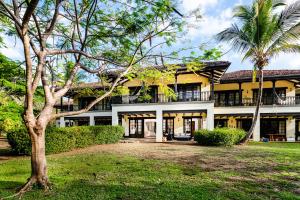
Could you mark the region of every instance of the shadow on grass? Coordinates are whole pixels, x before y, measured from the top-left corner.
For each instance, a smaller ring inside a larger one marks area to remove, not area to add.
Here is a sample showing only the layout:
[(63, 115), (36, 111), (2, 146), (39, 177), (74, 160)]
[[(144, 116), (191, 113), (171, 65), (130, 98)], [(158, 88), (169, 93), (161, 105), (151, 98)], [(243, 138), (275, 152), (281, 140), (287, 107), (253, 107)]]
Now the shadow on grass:
[[(4, 149), (0, 148), (0, 156), (9, 156), (13, 156), (13, 155), (10, 149), (6, 149), (8, 148)], [(1, 161), (1, 157), (0, 158)]]
[[(130, 183), (125, 183), (119, 182), (108, 184), (104, 182), (102, 183), (96, 182), (92, 182), (88, 180), (80, 180), (76, 181), (73, 181), (63, 186), (54, 186), (52, 190), (46, 193), (41, 190), (34, 189), (33, 191), (27, 193), (22, 199), (51, 199), (55, 200), (58, 199), (62, 200), (67, 199), (75, 199), (86, 200), (95, 199), (99, 200), (104, 199), (110, 199), (117, 200), (115, 199), (130, 200), (146, 200), (179, 199), (195, 199), (199, 200), (204, 199), (221, 199), (220, 195), (217, 188), (209, 184), (203, 185), (201, 187), (192, 185), (180, 185), (178, 182), (178, 185), (168, 185), (161, 183), (147, 183), (147, 185), (130, 185)], [(16, 187), (17, 187), (23, 184), (16, 182), (11, 183), (5, 182), (0, 182), (0, 184), (9, 184), (11, 187), (6, 188), (12, 193), (5, 193), (5, 195), (10, 195), (14, 192)]]

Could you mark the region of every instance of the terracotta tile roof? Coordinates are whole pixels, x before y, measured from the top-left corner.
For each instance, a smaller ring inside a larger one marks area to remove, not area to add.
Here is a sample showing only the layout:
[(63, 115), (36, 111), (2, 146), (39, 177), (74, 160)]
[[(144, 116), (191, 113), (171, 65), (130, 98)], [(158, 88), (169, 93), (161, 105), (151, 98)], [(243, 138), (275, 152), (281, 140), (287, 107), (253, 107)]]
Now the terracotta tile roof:
[[(238, 71), (226, 73), (221, 77), (221, 82), (224, 81), (235, 81), (248, 79), (252, 79), (252, 70), (242, 70)], [(264, 78), (281, 78), (279, 77), (285, 78), (289, 77), (300, 76), (300, 70), (264, 70)]]

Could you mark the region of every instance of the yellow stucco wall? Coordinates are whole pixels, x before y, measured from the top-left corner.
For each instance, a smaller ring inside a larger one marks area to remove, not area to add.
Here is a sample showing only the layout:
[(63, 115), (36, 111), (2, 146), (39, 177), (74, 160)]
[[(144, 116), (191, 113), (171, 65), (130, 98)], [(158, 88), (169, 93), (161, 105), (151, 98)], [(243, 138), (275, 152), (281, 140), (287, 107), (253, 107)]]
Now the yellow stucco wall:
[[(206, 118), (206, 113), (192, 113), (194, 114), (188, 113), (174, 113), (168, 114), (166, 113), (162, 116), (165, 118), (173, 118), (174, 116), (174, 131), (176, 135), (184, 134), (183, 133), (183, 129), (184, 117), (200, 117), (201, 115), (201, 123), (200, 128), (203, 128), (205, 125), (203, 120), (207, 119)], [(129, 118), (138, 118), (148, 117), (150, 116), (142, 115), (135, 117), (131, 117), (127, 115), (124, 115), (122, 121), (123, 121), (123, 125), (125, 129), (126, 135), (127, 137), (129, 134)]]
[[(179, 74), (177, 77), (177, 84), (181, 84), (196, 83), (201, 83), (201, 91), (209, 91), (210, 89), (210, 84), (208, 78), (195, 74)], [(133, 79), (133, 80), (127, 82), (123, 84), (123, 86), (128, 87), (135, 87), (143, 85), (141, 81), (137, 79)], [(163, 81), (164, 81), (164, 85), (174, 84), (175, 82), (175, 78), (173, 81), (157, 80), (151, 83), (153, 85), (158, 85)], [(163, 92), (159, 89), (158, 92), (160, 94)]]
[[(246, 83), (242, 83), (241, 87), (243, 91), (242, 90), (242, 94), (243, 98), (252, 98), (253, 96), (253, 89), (258, 89), (259, 85), (258, 82), (253, 83), (251, 82), (244, 82)], [(286, 91), (287, 96), (294, 96), (295, 94), (295, 88), (294, 83), (288, 81), (282, 80), (280, 81), (276, 81), (275, 86), (277, 88), (281, 88), (285, 87), (287, 88)], [(215, 91), (237, 90), (239, 90), (239, 84), (237, 83), (232, 83), (228, 84), (216, 84), (215, 87)], [(264, 88), (272, 88), (273, 86), (271, 81), (265, 81), (263, 85)]]

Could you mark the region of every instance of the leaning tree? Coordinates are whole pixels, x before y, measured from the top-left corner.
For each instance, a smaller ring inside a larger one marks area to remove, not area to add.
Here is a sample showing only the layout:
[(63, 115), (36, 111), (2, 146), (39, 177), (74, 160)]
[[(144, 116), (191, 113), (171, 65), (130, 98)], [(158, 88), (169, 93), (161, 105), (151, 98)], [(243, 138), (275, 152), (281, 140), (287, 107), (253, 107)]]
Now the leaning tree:
[[(7, 34), (17, 36), (23, 47), (26, 78), (26, 90), (24, 110), (24, 121), (31, 139), (32, 146), (31, 161), (31, 176), (18, 194), (24, 194), (33, 184), (37, 184), (49, 190), (49, 182), (47, 174), (47, 167), (45, 153), (45, 130), (50, 121), (68, 115), (76, 115), (87, 111), (103, 99), (109, 96), (114, 90), (131, 71), (132, 69), (155, 63), (162, 62), (165, 54), (158, 52), (166, 45), (170, 45), (176, 40), (176, 35), (182, 28), (182, 17), (170, 0), (96, 0), (82, 1), (76, 0), (68, 1), (58, 0), (54, 1), (46, 0), (42, 1), (34, 0), (29, 1), (23, 0), (14, 0), (8, 1), (0, 0), (1, 25)], [(117, 76), (110, 85), (108, 89), (82, 110), (63, 113), (54, 113), (53, 109), (56, 102), (68, 92), (79, 71), (100, 76), (111, 71), (118, 71)], [(38, 87), (42, 87), (44, 92), (44, 104), (39, 113), (34, 112), (34, 97)], [(63, 72), (65, 68), (69, 69), (67, 75), (60, 80), (58, 74)], [(169, 53), (169, 57), (175, 54)]]
[(263, 86), (263, 69), (268, 66), (270, 60), (282, 53), (300, 53), (300, 1), (297, 1), (289, 5), (285, 5), (285, 1), (271, 0), (255, 0), (251, 6), (237, 6), (234, 11), (234, 17), (238, 22), (220, 33), (215, 37), (222, 42), (228, 42), (234, 50), (243, 54), (243, 60), (250, 59), (254, 66), (254, 71), (253, 75), (256, 81), (256, 73), (259, 77), (259, 88), (255, 111), (251, 128), (241, 143), (247, 142), (253, 133), (257, 121), (262, 98)]

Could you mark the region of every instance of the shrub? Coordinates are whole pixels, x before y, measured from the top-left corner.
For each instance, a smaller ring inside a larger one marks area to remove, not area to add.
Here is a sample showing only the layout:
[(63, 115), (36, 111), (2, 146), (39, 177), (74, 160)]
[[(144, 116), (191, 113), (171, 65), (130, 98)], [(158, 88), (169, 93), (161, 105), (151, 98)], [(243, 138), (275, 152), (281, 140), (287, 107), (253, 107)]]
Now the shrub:
[(215, 146), (231, 146), (237, 144), (246, 136), (246, 132), (245, 131), (241, 129), (227, 128), (217, 128), (211, 131), (203, 129), (195, 132), (195, 136), (194, 138), (200, 145)]
[[(61, 128), (53, 127), (47, 128), (46, 133), (46, 152), (47, 154), (63, 152), (69, 151), (75, 148), (80, 148), (89, 146), (95, 144), (102, 144), (115, 143), (119, 141), (123, 137), (124, 131), (123, 127), (119, 126), (79, 126), (77, 127), (67, 127)], [(8, 140), (13, 152), (17, 154), (24, 154), (29, 155), (31, 152), (31, 144), (29, 136), (25, 128), (21, 128), (13, 131), (10, 131), (7, 135)]]
[(31, 145), (30, 138), (25, 128), (20, 128), (9, 131), (7, 134), (7, 138), (13, 152), (17, 154), (30, 154), (31, 150)]

